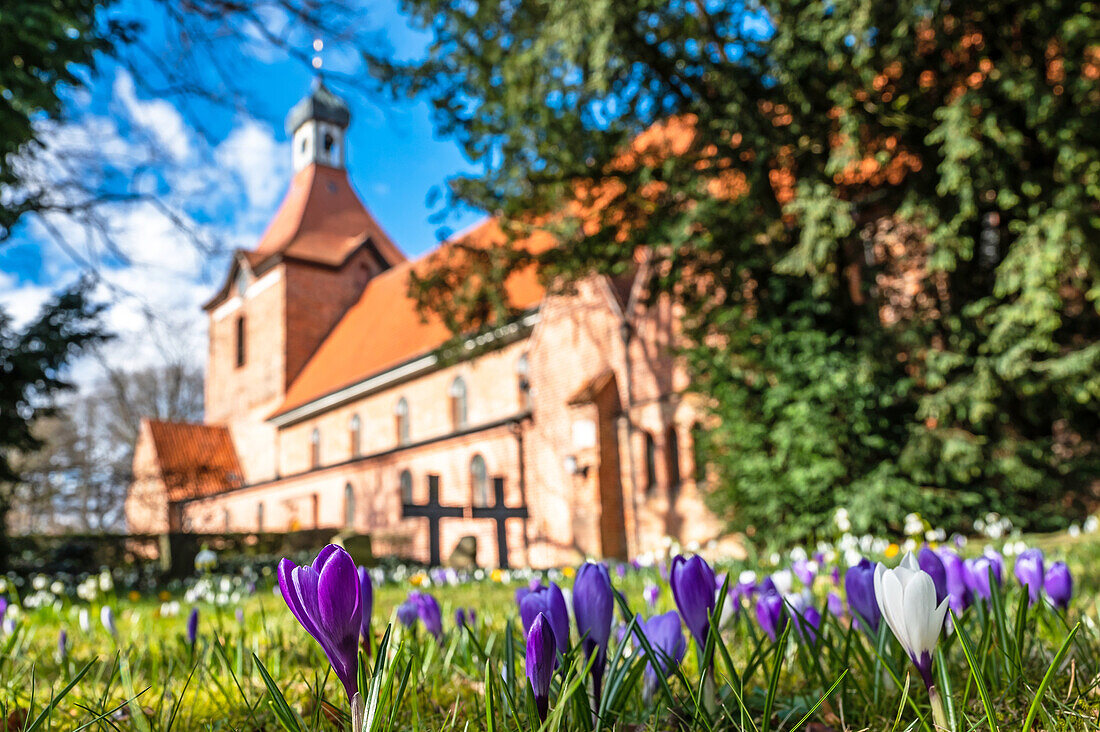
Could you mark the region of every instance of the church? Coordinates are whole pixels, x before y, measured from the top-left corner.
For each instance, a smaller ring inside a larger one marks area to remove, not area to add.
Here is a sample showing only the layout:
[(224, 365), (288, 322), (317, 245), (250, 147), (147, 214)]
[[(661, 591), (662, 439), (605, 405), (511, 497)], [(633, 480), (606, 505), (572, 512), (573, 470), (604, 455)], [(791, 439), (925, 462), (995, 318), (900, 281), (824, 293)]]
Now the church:
[[(223, 283), (204, 306), (209, 328), (203, 424), (144, 420), (134, 452), (134, 479), (125, 505), (129, 531), (136, 534), (289, 532), (314, 528), (370, 534), (375, 552), (441, 565), (464, 537), (475, 537), (480, 567), (555, 566), (589, 557), (625, 559), (658, 548), (665, 537), (702, 544), (720, 535), (723, 526), (702, 503), (705, 468), (693, 459), (700, 412), (687, 391), (686, 374), (671, 354), (678, 329), (669, 304), (644, 305), (638, 276), (585, 278), (567, 294), (551, 293), (530, 270), (513, 273), (505, 287), (518, 316), (458, 340), (437, 316), (422, 314), (409, 290), (409, 274), (436, 261), (458, 242), (479, 246), (515, 246), (491, 217), (413, 262), (388, 236), (352, 187), (343, 160), (350, 112), (346, 103), (320, 83), (286, 117), (294, 173), (284, 200), (254, 249), (235, 252)], [(524, 246), (554, 246), (552, 241), (526, 241)]]

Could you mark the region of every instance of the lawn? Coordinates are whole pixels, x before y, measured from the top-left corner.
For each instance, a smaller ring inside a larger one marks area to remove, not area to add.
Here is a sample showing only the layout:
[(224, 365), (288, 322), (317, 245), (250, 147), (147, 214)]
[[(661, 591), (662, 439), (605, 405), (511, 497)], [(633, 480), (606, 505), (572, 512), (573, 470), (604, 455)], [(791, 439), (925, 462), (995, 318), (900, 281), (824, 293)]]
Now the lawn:
[[(333, 730), (349, 728), (348, 698), (320, 647), (292, 615), (277, 587), (271, 562), (249, 575), (205, 574), (176, 587), (131, 593), (121, 570), (107, 578), (30, 578), (20, 586), (13, 577), (1, 582), (8, 601), (0, 658), (0, 708), (9, 730)], [(708, 646), (701, 649), (685, 626), (686, 652), (678, 665), (636, 623), (678, 609), (666, 578), (668, 565), (611, 567), (609, 575), (617, 595), (600, 697), (592, 693), (591, 670), (576, 624), (551, 680), (545, 729), (932, 730), (937, 726), (928, 688), (884, 621), (876, 631), (854, 618), (843, 580), (853, 553), (826, 546), (816, 560), (798, 553), (749, 562), (714, 562), (719, 582), (728, 577), (712, 611)], [(932, 658), (931, 682), (943, 703), (941, 725), (954, 730), (991, 729), (1096, 730), (1100, 639), (1096, 627), (1100, 542), (1094, 533), (993, 541), (1005, 554), (1002, 582), (947, 621)], [(367, 700), (367, 727), (372, 730), (538, 730), (541, 720), (525, 671), (526, 642), (515, 595), (532, 581), (560, 584), (568, 604), (589, 596), (572, 597), (575, 568), (543, 572), (486, 572), (466, 579), (447, 572), (375, 571), (369, 659), (362, 654), (358, 686)], [(1043, 548), (1046, 567), (1064, 559), (1076, 582), (1068, 611), (1061, 611), (1045, 594), (1029, 607), (1028, 595), (1013, 575), (1015, 557), (1024, 546)], [(397, 620), (410, 591), (432, 594), (441, 607), (442, 632), (437, 640), (414, 611), (411, 626)], [(904, 554), (880, 541), (863, 553), (894, 567)], [(772, 624), (762, 600), (773, 586), (781, 597)], [(986, 543), (973, 540), (959, 553), (978, 558)], [(454, 615), (457, 609), (474, 610), (475, 618), (460, 627)], [(198, 611), (194, 644), (187, 635), (193, 607)]]

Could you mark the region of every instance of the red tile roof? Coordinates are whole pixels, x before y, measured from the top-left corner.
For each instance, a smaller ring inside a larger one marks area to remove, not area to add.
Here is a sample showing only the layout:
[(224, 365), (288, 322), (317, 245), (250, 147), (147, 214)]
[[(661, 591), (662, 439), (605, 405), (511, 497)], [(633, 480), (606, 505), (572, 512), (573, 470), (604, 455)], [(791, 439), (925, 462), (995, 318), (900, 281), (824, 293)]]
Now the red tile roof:
[[(421, 316), (415, 298), (409, 294), (409, 273), (414, 268), (419, 273), (426, 272), (440, 260), (463, 255), (457, 244), (480, 248), (506, 246), (510, 242), (495, 219), (488, 219), (453, 242), (447, 243), (415, 262), (406, 262), (378, 275), (369, 282), (357, 303), (352, 306), (318, 349), (289, 388), (285, 400), (272, 416), (277, 416), (427, 353), (444, 344), (453, 334), (442, 320), (432, 312)], [(514, 272), (505, 283), (510, 305), (521, 312), (541, 302), (545, 292), (534, 269), (530, 267)], [(543, 250), (553, 243), (548, 234), (538, 233), (515, 244), (534, 252)]]
[(313, 164), (304, 168), (295, 175), (281, 204), (251, 256), (259, 260), (278, 254), (337, 267), (369, 237), (390, 266), (406, 260), (404, 256), (365, 207), (351, 186), (345, 170)]
[(146, 420), (156, 454), (159, 474), (166, 484), (169, 502), (207, 496), (240, 486), (243, 482), (243, 475), (229, 431), (225, 426), (151, 420)]

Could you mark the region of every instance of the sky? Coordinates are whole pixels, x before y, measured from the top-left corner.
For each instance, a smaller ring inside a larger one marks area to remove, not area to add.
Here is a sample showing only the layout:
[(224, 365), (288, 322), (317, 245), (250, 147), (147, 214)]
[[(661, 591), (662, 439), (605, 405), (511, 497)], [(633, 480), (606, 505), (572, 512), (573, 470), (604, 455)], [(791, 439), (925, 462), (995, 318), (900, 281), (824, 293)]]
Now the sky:
[[(153, 192), (178, 219), (173, 222), (158, 205), (146, 201), (107, 206), (102, 214), (109, 241), (63, 217), (26, 218), (9, 242), (0, 246), (0, 305), (20, 323), (32, 317), (47, 298), (91, 269), (101, 276), (96, 295), (110, 305), (105, 321), (117, 337), (96, 356), (82, 359), (73, 371), (80, 385), (91, 385), (102, 372), (101, 362), (134, 367), (181, 359), (201, 366), (206, 350), (205, 318), (200, 306), (222, 282), (232, 249), (254, 247), (285, 192), (290, 176), (290, 150), (283, 124), (287, 110), (308, 92), (315, 72), (309, 66), (261, 44), (235, 49), (246, 60), (241, 75), (245, 105), (185, 107), (179, 99), (151, 97), (126, 70), (105, 62), (87, 89), (68, 94), (66, 122), (43, 125), (50, 149), (29, 163), (50, 180), (61, 180), (64, 157), (92, 150), (111, 161), (111, 170), (126, 191)], [(346, 144), (349, 177), (367, 206), (406, 254), (413, 257), (435, 247), (442, 230), (428, 218), (443, 205), (430, 194), (451, 175), (472, 169), (455, 143), (435, 136), (426, 102), (386, 100), (344, 88), (330, 78), (329, 85), (348, 99), (353, 114)], [(426, 39), (408, 28), (392, 0), (369, 0), (361, 20), (399, 58), (421, 54)], [(323, 70), (355, 74), (363, 71), (355, 51), (337, 40), (328, 42), (320, 54)], [(157, 4), (147, 0), (123, 0), (122, 10), (146, 18), (151, 38), (158, 32)], [(481, 217), (475, 212), (464, 212), (445, 221), (449, 229), (458, 231)], [(311, 53), (309, 38), (301, 38), (305, 51)]]

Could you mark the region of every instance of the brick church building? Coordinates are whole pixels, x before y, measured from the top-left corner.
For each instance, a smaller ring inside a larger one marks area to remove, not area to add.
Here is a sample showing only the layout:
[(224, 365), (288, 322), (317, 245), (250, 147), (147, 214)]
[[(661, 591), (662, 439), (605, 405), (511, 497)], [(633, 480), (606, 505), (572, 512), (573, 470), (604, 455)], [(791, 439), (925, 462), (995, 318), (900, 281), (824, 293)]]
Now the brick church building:
[[(697, 423), (682, 371), (669, 354), (676, 329), (670, 306), (642, 307), (636, 277), (585, 279), (568, 296), (547, 293), (532, 272), (517, 272), (506, 284), (518, 317), (457, 344), (441, 319), (421, 315), (408, 291), (409, 272), (448, 254), (449, 241), (418, 261), (409, 261), (367, 210), (348, 179), (344, 164), (345, 133), (351, 117), (346, 104), (320, 84), (288, 114), (294, 176), (282, 204), (254, 249), (236, 251), (222, 286), (204, 307), (210, 324), (203, 425), (145, 421), (134, 453), (134, 480), (126, 505), (130, 532), (279, 532), (322, 527), (371, 534), (375, 550), (439, 564), (464, 536), (477, 536), (477, 562), (483, 566), (546, 566), (576, 561), (581, 556), (625, 558), (656, 548), (664, 536), (702, 543), (716, 537), (722, 528), (701, 501), (692, 446)], [(458, 236), (464, 242), (484, 246), (511, 245), (491, 218)]]

